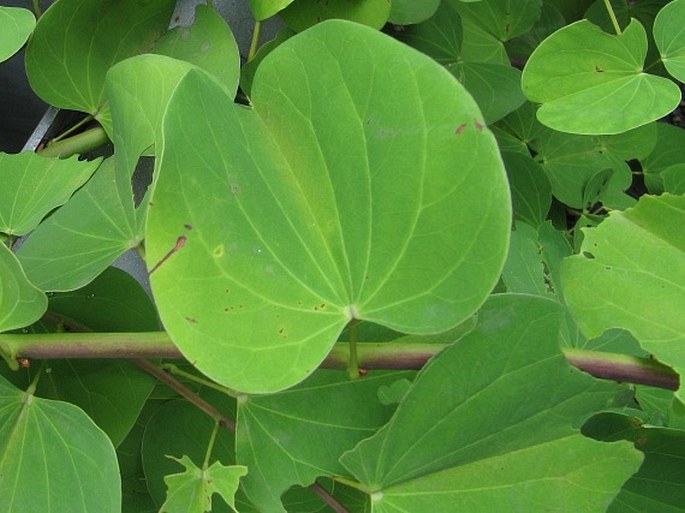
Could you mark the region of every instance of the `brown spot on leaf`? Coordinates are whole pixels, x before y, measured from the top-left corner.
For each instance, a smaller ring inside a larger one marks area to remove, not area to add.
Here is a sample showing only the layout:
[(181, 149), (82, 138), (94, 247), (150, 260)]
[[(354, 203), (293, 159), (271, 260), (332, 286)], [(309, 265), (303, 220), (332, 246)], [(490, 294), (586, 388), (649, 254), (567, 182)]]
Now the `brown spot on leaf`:
[(189, 231), (193, 229), (192, 225), (190, 224), (184, 224), (184, 228)]
[(485, 127), (485, 125), (480, 122), (475, 118), (474, 119), (474, 124), (475, 128), (479, 131), (482, 131)]
[(455, 135), (459, 135), (463, 132), (467, 125), (465, 124), (467, 123), (461, 123), (455, 130)]
[(197, 324), (198, 322), (197, 320), (191, 317), (185, 317), (186, 320), (191, 323)]

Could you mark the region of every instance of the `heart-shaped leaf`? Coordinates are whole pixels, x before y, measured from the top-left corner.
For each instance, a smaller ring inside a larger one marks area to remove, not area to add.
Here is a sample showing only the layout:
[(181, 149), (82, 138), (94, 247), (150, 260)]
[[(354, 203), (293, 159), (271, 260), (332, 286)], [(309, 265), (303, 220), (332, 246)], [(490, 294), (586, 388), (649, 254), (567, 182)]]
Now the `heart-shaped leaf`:
[(4, 185), (0, 189), (0, 231), (10, 235), (24, 235), (35, 228), (50, 211), (66, 202), (74, 192), (86, 182), (100, 164), (100, 159), (88, 162), (78, 160), (76, 156), (69, 159), (45, 158), (33, 152), (24, 152), (12, 155), (0, 153), (0, 179)]
[[(436, 333), (448, 330), (474, 313), (496, 282), (506, 253), (511, 213), (506, 178), (494, 139), (474, 102), (453, 77), (431, 59), (377, 32), (356, 24), (337, 20), (321, 24), (279, 45), (260, 65), (253, 88), (253, 110), (235, 104), (211, 78), (198, 71), (190, 71), (180, 83), (165, 116), (162, 170), (149, 214), (147, 236), (152, 285), (164, 325), (179, 348), (203, 372), (229, 387), (252, 392), (276, 391), (299, 382), (317, 367), (351, 318), (369, 320), (406, 333)], [(340, 51), (354, 40), (356, 52)]]
[(558, 348), (559, 308), (555, 301), (539, 297), (520, 295), (492, 296), (479, 312), (478, 324), (474, 330), (431, 360), (419, 374), (388, 424), (375, 435), (344, 455), (341, 461), (370, 492), (374, 512), (418, 511), (463, 512), (495, 512), (505, 504), (512, 511), (543, 511), (547, 510), (589, 512), (604, 511), (624, 482), (641, 464), (641, 455), (628, 444), (601, 444), (583, 437), (576, 428), (596, 409), (607, 407), (620, 387), (611, 383), (598, 381), (568, 366)]
[(35, 397), (30, 391), (24, 392), (12, 386), (0, 375), (0, 495), (0, 502), (7, 513), (24, 513), (28, 511), (46, 511), (80, 513), (121, 513), (121, 486), (115, 451), (108, 437), (77, 407), (72, 404)]
[(0, 26), (2, 29), (0, 32), (0, 62), (5, 61), (20, 49), (28, 39), (36, 23), (33, 13), (27, 9), (14, 7), (0, 6)]
[(43, 292), (32, 284), (26, 277), (21, 265), (15, 256), (4, 243), (0, 242), (0, 332), (28, 326), (41, 317), (47, 308), (47, 298)]
[[(599, 227), (586, 230), (580, 254), (567, 259), (563, 265), (562, 282), (565, 299), (579, 326), (588, 337), (597, 337), (607, 329), (615, 327), (627, 329), (637, 338), (643, 348), (664, 363), (671, 365), (682, 375), (685, 371), (685, 353), (682, 348), (685, 343), (685, 317), (681, 314), (685, 308), (685, 238), (682, 227), (685, 223), (685, 198), (679, 196), (663, 195), (659, 197), (643, 196), (634, 208), (621, 212), (612, 213)], [(601, 289), (603, 294), (590, 293)], [(685, 397), (681, 388), (679, 392), (681, 398)]]
[(679, 88), (670, 80), (642, 72), (647, 49), (647, 38), (644, 27), (634, 19), (620, 35), (610, 35), (585, 19), (562, 28), (543, 41), (528, 60), (522, 76), (523, 93), (532, 101), (544, 104), (538, 111), (538, 120), (553, 129), (576, 134), (617, 134), (648, 123), (666, 115), (678, 105), (681, 96)]

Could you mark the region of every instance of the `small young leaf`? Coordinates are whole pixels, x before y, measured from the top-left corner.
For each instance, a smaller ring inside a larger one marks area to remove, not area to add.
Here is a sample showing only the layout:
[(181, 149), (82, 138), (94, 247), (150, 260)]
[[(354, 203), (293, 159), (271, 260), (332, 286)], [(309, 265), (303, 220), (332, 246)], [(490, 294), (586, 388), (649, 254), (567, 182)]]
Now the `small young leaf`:
[(538, 113), (538, 120), (553, 129), (578, 134), (616, 134), (648, 123), (666, 115), (678, 105), (681, 96), (678, 86), (668, 79), (644, 73), (643, 68), (647, 47), (647, 39), (644, 27), (634, 19), (621, 35), (610, 35), (585, 19), (560, 29), (545, 40), (533, 53), (527, 63), (522, 76), (523, 93), (532, 101), (543, 104)]
[(185, 468), (185, 472), (166, 476), (165, 481), (168, 487), (167, 499), (160, 509), (160, 513), (204, 513), (212, 511), (212, 495), (217, 493), (235, 510), (235, 497), (239, 484), (240, 477), (247, 475), (247, 467), (241, 466), (225, 466), (216, 461), (206, 469), (201, 469), (194, 464), (191, 459), (184, 455), (180, 459), (169, 456)]
[(35, 228), (50, 211), (66, 202), (76, 190), (84, 184), (100, 165), (100, 159), (88, 162), (78, 160), (76, 156), (65, 160), (54, 158), (45, 158), (33, 152), (24, 152), (19, 154), (11, 154), (0, 153), (0, 181), (3, 185), (0, 189), (0, 231), (10, 235), (24, 235)]
[(121, 513), (121, 484), (115, 451), (109, 438), (77, 407), (69, 403), (44, 399), (14, 388), (0, 375), (0, 502), (5, 513), (25, 513), (29, 511), (76, 513)]
[(35, 18), (32, 12), (27, 9), (14, 7), (0, 6), (0, 33), (0, 63), (8, 59), (22, 47), (29, 37), (36, 24)]
[(41, 317), (47, 308), (47, 298), (45, 294), (28, 280), (18, 260), (2, 241), (0, 243), (0, 332), (28, 326)]

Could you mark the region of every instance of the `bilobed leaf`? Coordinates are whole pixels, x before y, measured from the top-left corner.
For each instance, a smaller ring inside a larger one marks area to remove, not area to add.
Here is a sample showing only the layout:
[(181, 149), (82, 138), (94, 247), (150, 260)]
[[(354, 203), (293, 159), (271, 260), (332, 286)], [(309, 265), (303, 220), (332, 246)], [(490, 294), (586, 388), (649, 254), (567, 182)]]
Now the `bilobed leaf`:
[(670, 74), (680, 81), (685, 81), (685, 34), (682, 29), (685, 22), (685, 0), (676, 0), (671, 2), (660, 10), (654, 22), (654, 38), (661, 55), (662, 62)]
[(391, 9), (391, 3), (387, 0), (363, 0), (336, 2), (323, 2), (319, 0), (295, 0), (285, 9), (280, 12), (279, 16), (289, 28), (299, 33), (314, 25), (330, 19), (342, 19), (362, 24), (379, 30), (388, 20)]
[(53, 4), (43, 15), (37, 25), (27, 49), (26, 70), (32, 89), (46, 102), (57, 107), (88, 112), (107, 125), (109, 124), (109, 112), (105, 107), (104, 83), (107, 70), (117, 62), (137, 54), (149, 52), (166, 31), (176, 0), (159, 0), (151, 2), (141, 2), (137, 0), (122, 0), (115, 2), (108, 0), (62, 0)]
[(104, 162), (88, 184), (76, 193), (67, 204), (41, 224), (27, 239), (18, 252), (18, 256), (30, 280), (42, 289), (50, 291), (66, 291), (80, 288), (90, 282), (124, 252), (138, 245), (142, 238), (133, 207), (133, 195), (130, 188), (122, 193), (119, 184), (127, 182), (126, 178), (117, 178), (114, 160), (110, 158)]
[(670, 80), (642, 72), (647, 49), (647, 39), (644, 27), (634, 19), (620, 35), (609, 34), (584, 19), (557, 31), (540, 44), (528, 60), (522, 76), (523, 93), (532, 101), (543, 104), (538, 112), (538, 120), (553, 129), (575, 134), (616, 134), (648, 123), (664, 116), (674, 109), (680, 101), (680, 89)]
[(247, 467), (239, 466), (225, 466), (217, 462), (212, 463), (207, 469), (202, 469), (196, 466), (189, 457), (184, 455), (180, 458), (171, 458), (186, 468), (184, 472), (166, 476), (165, 481), (168, 487), (167, 499), (160, 509), (160, 513), (204, 513), (212, 510), (212, 495), (218, 493), (233, 509), (235, 504), (234, 497), (239, 485), (239, 478), (247, 474)]
[(552, 193), (550, 182), (540, 164), (533, 159), (526, 150), (526, 154), (503, 151), (502, 154), (511, 188), (514, 217), (536, 228), (544, 222), (551, 205)]
[(520, 295), (492, 296), (479, 313), (478, 326), (457, 343), (445, 349), (425, 366), (385, 427), (342, 457), (341, 461), (370, 492), (375, 512), (416, 511), (456, 512), (461, 511), (492, 512), (505, 505), (515, 511), (604, 511), (623, 483), (641, 464), (641, 455), (627, 444), (603, 444), (582, 437), (576, 427), (596, 409), (608, 406), (620, 387), (610, 383), (598, 381), (568, 366), (558, 348), (559, 308), (556, 302), (539, 297)]
[[(431, 59), (377, 32), (356, 24), (337, 20), (325, 22), (283, 43), (261, 62), (253, 85), (252, 110), (231, 103), (222, 89), (207, 75), (193, 70), (181, 81), (165, 115), (164, 142), (160, 176), (148, 217), (147, 246), (152, 285), (164, 325), (182, 352), (205, 374), (234, 389), (253, 392), (277, 391), (303, 380), (323, 360), (345, 325), (353, 318), (371, 321), (405, 333), (435, 333), (446, 331), (473, 314), (497, 281), (506, 252), (511, 214), (506, 179), (494, 139), (474, 102), (453, 77)], [(354, 42), (355, 52), (342, 51)]]
[(7, 513), (25, 513), (29, 511), (49, 511), (59, 513), (119, 513), (121, 509), (121, 486), (115, 451), (108, 437), (77, 407), (72, 404), (35, 397), (32, 393), (16, 389), (0, 375), (0, 484), (0, 502)]
[(196, 5), (195, 17), (192, 25), (176, 27), (165, 34), (155, 46), (154, 52), (187, 62), (199, 67), (212, 74), (225, 85), (230, 94), (235, 95), (238, 84), (240, 72), (240, 56), (237, 44), (228, 24), (215, 10), (207, 5)]
[[(685, 352), (682, 347), (685, 342), (685, 318), (681, 314), (685, 306), (685, 239), (682, 228), (685, 218), (685, 198), (679, 196), (663, 195), (659, 197), (643, 196), (634, 208), (621, 212), (612, 213), (599, 227), (586, 230), (580, 254), (566, 260), (563, 268), (562, 281), (566, 301), (580, 327), (588, 337), (596, 337), (606, 330), (615, 327), (627, 329), (637, 338), (643, 348), (664, 363), (673, 366), (678, 373), (685, 372)], [(600, 289), (602, 294), (590, 294)], [(682, 387), (678, 394), (683, 398)]]
[(381, 404), (377, 395), (380, 387), (390, 385), (411, 373), (386, 373), (366, 376), (362, 379), (351, 381), (345, 372), (319, 370), (304, 382), (289, 390), (273, 395), (250, 397), (239, 403), (237, 432), (236, 436), (237, 462), (248, 467), (251, 471), (242, 481), (246, 496), (262, 511), (284, 511), (280, 497), (287, 489), (296, 484), (304, 486), (310, 485), (319, 475), (343, 475), (347, 473), (338, 460), (342, 453), (373, 433), (389, 419), (394, 407)]
[(0, 332), (28, 326), (42, 316), (47, 307), (47, 298), (43, 292), (32, 284), (27, 278), (16, 256), (0, 241)]
[(0, 62), (7, 60), (21, 48), (28, 39), (36, 23), (33, 13), (27, 9), (15, 7), (0, 6), (0, 26), (2, 29), (0, 32)]
[(644, 175), (645, 183), (650, 193), (655, 194), (664, 192), (662, 172), (669, 167), (675, 165), (685, 164), (685, 154), (681, 150), (682, 146), (685, 145), (685, 131), (680, 127), (665, 123), (656, 123), (657, 139), (652, 151), (648, 155), (640, 157), (640, 162)]
[(66, 202), (74, 192), (87, 181), (100, 164), (100, 159), (92, 161), (79, 161), (76, 156), (65, 160), (54, 158), (45, 158), (33, 152), (24, 152), (17, 154), (8, 154), (0, 153), (0, 180), (3, 185), (0, 189), (0, 231), (10, 235), (24, 235), (35, 228), (50, 211)]
[(484, 0), (476, 2), (465, 2), (458, 0), (449, 0), (450, 3), (456, 7), (462, 17), (476, 24), (485, 31), (491, 34), (501, 41), (506, 41), (521, 34), (528, 32), (535, 22), (539, 19), (542, 2), (541, 0)]
[(270, 17), (279, 12), (293, 2), (293, 0), (249, 0), (249, 3), (251, 11), (255, 20), (259, 21)]
[(398, 25), (405, 25), (421, 23), (434, 15), (440, 4), (440, 0), (425, 0), (418, 2), (411, 0), (393, 0), (391, 3), (391, 10), (389, 16), (388, 22)]

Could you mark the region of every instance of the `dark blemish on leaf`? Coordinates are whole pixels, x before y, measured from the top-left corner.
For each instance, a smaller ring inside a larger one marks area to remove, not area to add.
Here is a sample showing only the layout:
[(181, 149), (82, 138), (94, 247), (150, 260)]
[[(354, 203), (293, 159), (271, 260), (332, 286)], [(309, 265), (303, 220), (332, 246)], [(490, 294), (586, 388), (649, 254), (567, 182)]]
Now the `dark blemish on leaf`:
[(29, 368), (30, 366), (30, 360), (26, 358), (18, 358), (17, 360), (19, 364), (22, 368)]
[(179, 236), (174, 247), (149, 271), (148, 275), (151, 275), (155, 271), (167, 260), (176, 252), (182, 248), (185, 244), (187, 239), (185, 236)]
[(192, 225), (190, 224), (184, 224), (184, 228), (189, 231), (193, 229)]
[(600, 73), (604, 72), (604, 70), (598, 66), (595, 66), (595, 72)]
[(467, 123), (462, 123), (455, 129), (455, 133), (456, 135), (460, 135), (463, 132), (467, 125), (465, 124)]
[(475, 118), (474, 119), (474, 124), (475, 128), (479, 131), (481, 131), (486, 127)]
[(230, 184), (230, 192), (235, 196), (239, 195), (241, 192), (241, 187), (237, 184)]
[(326, 304), (324, 303), (322, 303), (318, 306), (322, 309), (324, 309), (326, 306)]
[(510, 32), (510, 23), (507, 23), (505, 27), (505, 32), (508, 33)]
[(154, 203), (153, 202), (149, 202), (149, 207), (153, 207), (154, 205)]
[(595, 259), (595, 257), (592, 253), (585, 251), (583, 251), (582, 254), (585, 258), (591, 259)]
[(191, 323), (197, 324), (198, 322), (197, 320), (191, 317), (185, 317), (186, 320)]

